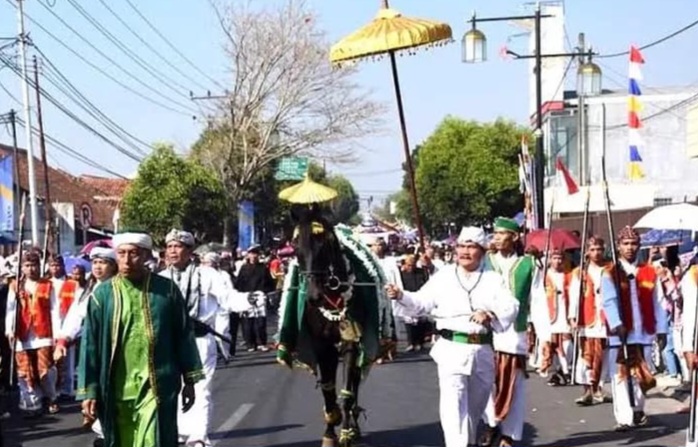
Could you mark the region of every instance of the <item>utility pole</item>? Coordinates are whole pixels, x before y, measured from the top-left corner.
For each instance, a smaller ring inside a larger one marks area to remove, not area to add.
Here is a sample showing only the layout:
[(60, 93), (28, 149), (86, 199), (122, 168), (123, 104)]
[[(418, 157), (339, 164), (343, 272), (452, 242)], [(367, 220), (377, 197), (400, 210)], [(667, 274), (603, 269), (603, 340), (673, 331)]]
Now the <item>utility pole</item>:
[[(578, 86), (578, 149), (579, 177), (581, 186), (587, 185), (587, 166), (588, 162), (587, 139), (586, 95), (582, 86)], [(578, 48), (580, 53), (584, 53), (586, 49), (585, 38), (584, 33), (580, 33), (578, 37)], [(579, 71), (583, 68), (585, 62), (583, 54), (578, 57), (579, 63)]]
[(41, 103), (41, 98), (39, 78), (39, 64), (36, 56), (33, 55), (34, 77), (36, 97), (37, 117), (39, 136), (40, 149), (43, 168), (43, 177), (45, 192), (44, 200), (45, 216), (45, 233), (43, 250), (45, 260), (49, 251), (49, 247), (53, 247), (52, 216), (52, 209), (49, 183), (47, 159), (46, 150)]
[(25, 0), (17, 0), (18, 8), (18, 21), (22, 79), (21, 79), (25, 127), (28, 174), (31, 234), (32, 244), (36, 245), (39, 239), (38, 232), (38, 208), (36, 192), (36, 185), (32, 131), (32, 126), (31, 107), (29, 93), (27, 58), (27, 37), (25, 33), (23, 4)]

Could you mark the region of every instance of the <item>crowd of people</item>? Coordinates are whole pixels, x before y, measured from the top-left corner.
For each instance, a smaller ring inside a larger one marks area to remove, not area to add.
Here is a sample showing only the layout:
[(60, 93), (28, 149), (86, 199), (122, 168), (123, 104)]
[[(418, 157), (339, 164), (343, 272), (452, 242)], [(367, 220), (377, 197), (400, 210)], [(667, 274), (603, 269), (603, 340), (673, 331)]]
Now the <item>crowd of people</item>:
[[(662, 372), (683, 387), (698, 362), (694, 349), (695, 308), (698, 291), (698, 267), (681, 265), (673, 247), (653, 247), (646, 262), (638, 262), (640, 236), (629, 226), (617, 234), (619, 264), (608, 261), (606, 242), (596, 235), (588, 237), (581, 253), (588, 262), (581, 273), (578, 255), (552, 248), (546, 257), (523, 253), (521, 229), (513, 219), (496, 219), (492, 241), (480, 228), (463, 228), (454, 247), (392, 246), (377, 237), (367, 241), (384, 273), (395, 319), (405, 325), (405, 353), (431, 348), (430, 354), (437, 364), (440, 395), (439, 412), (447, 447), (472, 445), (509, 447), (522, 439), (526, 412), (525, 387), (528, 366), (532, 366), (551, 386), (582, 385), (583, 393), (574, 403), (583, 406), (611, 403), (617, 431), (625, 431), (648, 424), (644, 408), (644, 394), (656, 384), (656, 374)], [(140, 232), (114, 235), (112, 248), (96, 247), (89, 253), (90, 271), (78, 264), (68, 273), (60, 256), (43, 257), (36, 249), (21, 253), (19, 280), (13, 277), (14, 267), (5, 269), (2, 293), (6, 296), (4, 327), (7, 342), (0, 347), (2, 391), (8, 392), (13, 372), (8, 368), (14, 355), (20, 410), (30, 416), (58, 413), (62, 401), (82, 399), (83, 425), (96, 432), (95, 445), (142, 446), (184, 444), (199, 447), (211, 446), (208, 434), (212, 408), (211, 384), (218, 360), (229, 361), (236, 353), (238, 331), (248, 352), (265, 352), (274, 348), (273, 325), (266, 319), (278, 310), (288, 258), (253, 245), (244, 253), (195, 253), (196, 241), (188, 231), (173, 230), (167, 235), (165, 252), (155, 257), (151, 237)], [(475, 430), (482, 420), (486, 429), (477, 439)], [(401, 354), (394, 353), (377, 361), (379, 364)]]

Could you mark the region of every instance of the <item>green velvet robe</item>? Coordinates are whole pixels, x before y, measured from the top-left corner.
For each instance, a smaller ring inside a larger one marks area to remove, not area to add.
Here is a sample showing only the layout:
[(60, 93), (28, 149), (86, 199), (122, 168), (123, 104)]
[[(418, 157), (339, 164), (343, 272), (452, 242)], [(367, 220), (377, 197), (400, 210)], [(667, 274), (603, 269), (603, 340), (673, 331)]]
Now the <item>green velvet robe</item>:
[[(357, 284), (353, 288), (353, 294), (347, 305), (347, 317), (360, 325), (362, 334), (359, 342), (360, 354), (357, 365), (366, 375), (381, 351), (381, 340), (389, 340), (394, 324), (391, 303), (384, 291), (386, 280), (379, 263), (369, 249), (353, 237), (350, 231), (341, 226), (336, 226), (335, 231), (342, 247), (342, 253), (350, 263)], [(317, 360), (314, 353), (312, 339), (304, 320), (307, 284), (304, 277), (298, 274), (298, 265), (294, 262), (290, 264), (285, 283), (280, 310), (277, 361), (289, 367), (296, 365), (309, 369), (313, 374), (317, 374)]]
[[(203, 378), (203, 371), (195, 341), (193, 329), (187, 316), (185, 303), (180, 291), (169, 279), (152, 274), (143, 282), (148, 285), (149, 292), (144, 304), (146, 331), (150, 355), (149, 361), (150, 385), (157, 399), (158, 411), (157, 447), (176, 447), (178, 435), (177, 424), (177, 408), (182, 382), (195, 383)], [(111, 385), (114, 372), (114, 356), (119, 354), (120, 317), (122, 302), (114, 292), (113, 281), (121, 280), (118, 276), (99, 285), (90, 298), (84, 323), (79, 364), (79, 385), (78, 394), (81, 399), (97, 399), (97, 415), (102, 426), (107, 447), (115, 447), (115, 404)]]

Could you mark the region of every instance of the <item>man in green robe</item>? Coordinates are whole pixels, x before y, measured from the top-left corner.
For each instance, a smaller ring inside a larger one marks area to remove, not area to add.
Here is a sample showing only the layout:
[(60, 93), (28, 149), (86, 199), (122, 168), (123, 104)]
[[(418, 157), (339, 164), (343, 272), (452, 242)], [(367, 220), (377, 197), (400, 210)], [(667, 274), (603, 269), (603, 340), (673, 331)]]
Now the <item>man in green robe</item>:
[(102, 423), (105, 447), (177, 447), (177, 407), (179, 392), (184, 382), (182, 393), (184, 411), (188, 411), (194, 403), (194, 383), (204, 378), (192, 328), (181, 293), (171, 280), (151, 273), (146, 266), (146, 261), (151, 257), (152, 243), (150, 236), (140, 233), (122, 233), (114, 236), (113, 241), (120, 274), (96, 287), (89, 301), (82, 340), (79, 376), (79, 393), (83, 400), (83, 414), (90, 418), (98, 417)]

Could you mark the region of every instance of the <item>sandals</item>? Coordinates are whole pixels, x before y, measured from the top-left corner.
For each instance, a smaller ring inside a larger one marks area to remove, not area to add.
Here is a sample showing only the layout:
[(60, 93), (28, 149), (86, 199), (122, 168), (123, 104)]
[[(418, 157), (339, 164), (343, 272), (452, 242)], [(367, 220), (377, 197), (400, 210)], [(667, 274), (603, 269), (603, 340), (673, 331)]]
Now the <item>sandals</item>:
[(56, 402), (53, 402), (48, 404), (48, 413), (51, 414), (57, 414), (60, 410), (60, 408)]

